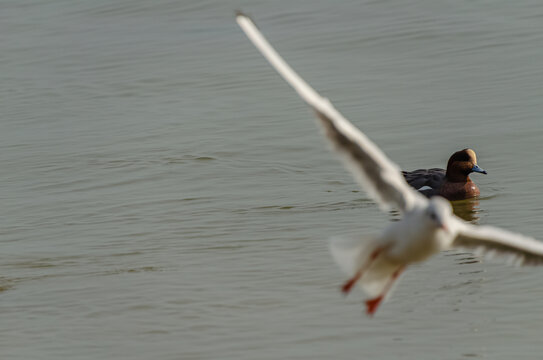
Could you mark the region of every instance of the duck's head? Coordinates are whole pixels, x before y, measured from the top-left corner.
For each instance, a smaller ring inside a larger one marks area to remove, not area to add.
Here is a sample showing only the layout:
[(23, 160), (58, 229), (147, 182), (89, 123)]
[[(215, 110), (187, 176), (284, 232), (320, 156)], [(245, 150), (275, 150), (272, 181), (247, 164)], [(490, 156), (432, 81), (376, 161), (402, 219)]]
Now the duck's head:
[(445, 231), (449, 231), (448, 223), (448, 219), (452, 216), (452, 207), (449, 201), (444, 198), (440, 196), (435, 196), (430, 199), (429, 204), (425, 211), (425, 214), (429, 222), (437, 228), (440, 228)]
[(473, 172), (479, 172), (477, 173), (487, 174), (487, 172), (483, 169), (477, 165), (477, 158), (475, 152), (471, 149), (467, 148), (456, 152), (449, 158), (447, 165), (446, 176), (448, 180), (453, 181), (465, 181), (469, 174)]

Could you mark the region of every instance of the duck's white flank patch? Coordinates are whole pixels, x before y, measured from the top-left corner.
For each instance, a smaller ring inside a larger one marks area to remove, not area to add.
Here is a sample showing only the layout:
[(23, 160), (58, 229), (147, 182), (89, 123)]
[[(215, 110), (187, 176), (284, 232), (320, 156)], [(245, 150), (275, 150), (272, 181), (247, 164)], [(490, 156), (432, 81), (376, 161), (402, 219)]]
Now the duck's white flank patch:
[(425, 186), (420, 187), (422, 188), (416, 189), (419, 191), (430, 190), (434, 189), (429, 186), (425, 185)]

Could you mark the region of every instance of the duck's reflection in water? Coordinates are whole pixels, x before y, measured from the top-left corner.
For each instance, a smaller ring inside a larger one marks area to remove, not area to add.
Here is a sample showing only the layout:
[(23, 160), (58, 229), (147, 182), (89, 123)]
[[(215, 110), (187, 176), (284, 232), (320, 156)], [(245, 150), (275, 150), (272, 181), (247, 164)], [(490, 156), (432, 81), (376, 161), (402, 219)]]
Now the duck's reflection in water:
[[(477, 225), (480, 218), (481, 209), (480, 211), (480, 202), (478, 198), (465, 199), (467, 200), (452, 201), (451, 204), (452, 205), (454, 214), (465, 221), (469, 222)], [(458, 250), (453, 249), (446, 252), (446, 256), (452, 256), (457, 264), (462, 265), (472, 264), (481, 262), (481, 258), (478, 256), (470, 252), (458, 252)], [(468, 272), (468, 274), (472, 274), (482, 272), (482, 269), (476, 269)]]
[[(453, 208), (453, 213), (460, 218), (470, 223), (477, 224), (480, 217), (480, 203), (478, 198), (471, 198), (471, 199), (452, 201), (451, 204)], [(391, 221), (399, 221), (401, 218), (401, 212), (395, 209), (389, 211)]]
[(480, 216), (479, 217), (480, 209), (480, 203), (478, 198), (473, 198), (469, 199), (450, 202), (453, 208), (453, 213), (460, 218), (464, 220), (473, 224), (477, 224), (479, 220)]

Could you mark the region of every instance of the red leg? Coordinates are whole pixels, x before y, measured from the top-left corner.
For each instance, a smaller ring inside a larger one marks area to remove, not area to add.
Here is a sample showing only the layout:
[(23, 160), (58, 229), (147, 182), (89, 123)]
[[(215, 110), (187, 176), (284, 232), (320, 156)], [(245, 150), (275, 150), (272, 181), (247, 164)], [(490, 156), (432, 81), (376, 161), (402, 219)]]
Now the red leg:
[(371, 299), (365, 301), (366, 305), (366, 311), (367, 315), (372, 316), (376, 311), (384, 297), (383, 295), (379, 295), (378, 297)]
[(358, 282), (362, 276), (365, 271), (370, 267), (373, 262), (378, 256), (382, 250), (382, 248), (378, 248), (373, 251), (368, 259), (359, 271), (355, 272), (357, 273), (345, 283), (343, 285), (341, 289), (342, 293), (346, 295), (348, 294), (356, 282)]
[(380, 295), (372, 299), (366, 300), (366, 308), (367, 306), (366, 312), (369, 316), (373, 316), (382, 301), (386, 296), (386, 295), (392, 286), (394, 282), (404, 270), (406, 266), (401, 266), (393, 273), (391, 277), (388, 281), (384, 289)]
[(361, 278), (362, 274), (362, 269), (355, 274), (355, 275), (342, 285), (342, 286), (341, 290), (343, 294), (347, 295), (350, 291), (356, 282)]

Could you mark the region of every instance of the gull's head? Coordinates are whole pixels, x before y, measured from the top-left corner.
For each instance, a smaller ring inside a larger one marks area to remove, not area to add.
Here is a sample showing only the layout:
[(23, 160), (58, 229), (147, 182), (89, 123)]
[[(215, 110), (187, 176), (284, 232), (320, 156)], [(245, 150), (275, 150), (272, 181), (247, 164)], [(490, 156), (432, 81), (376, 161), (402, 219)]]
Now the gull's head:
[(447, 223), (452, 214), (452, 208), (450, 203), (444, 198), (439, 196), (435, 196), (430, 199), (429, 204), (425, 212), (425, 214), (429, 222), (436, 227), (448, 232), (449, 230)]
[(475, 172), (486, 174), (488, 173), (485, 170), (478, 166), (477, 162), (477, 158), (474, 150), (468, 148), (456, 152), (449, 158), (447, 166), (447, 175), (446, 175), (449, 180), (461, 180), (461, 178), (466, 178), (470, 173)]

